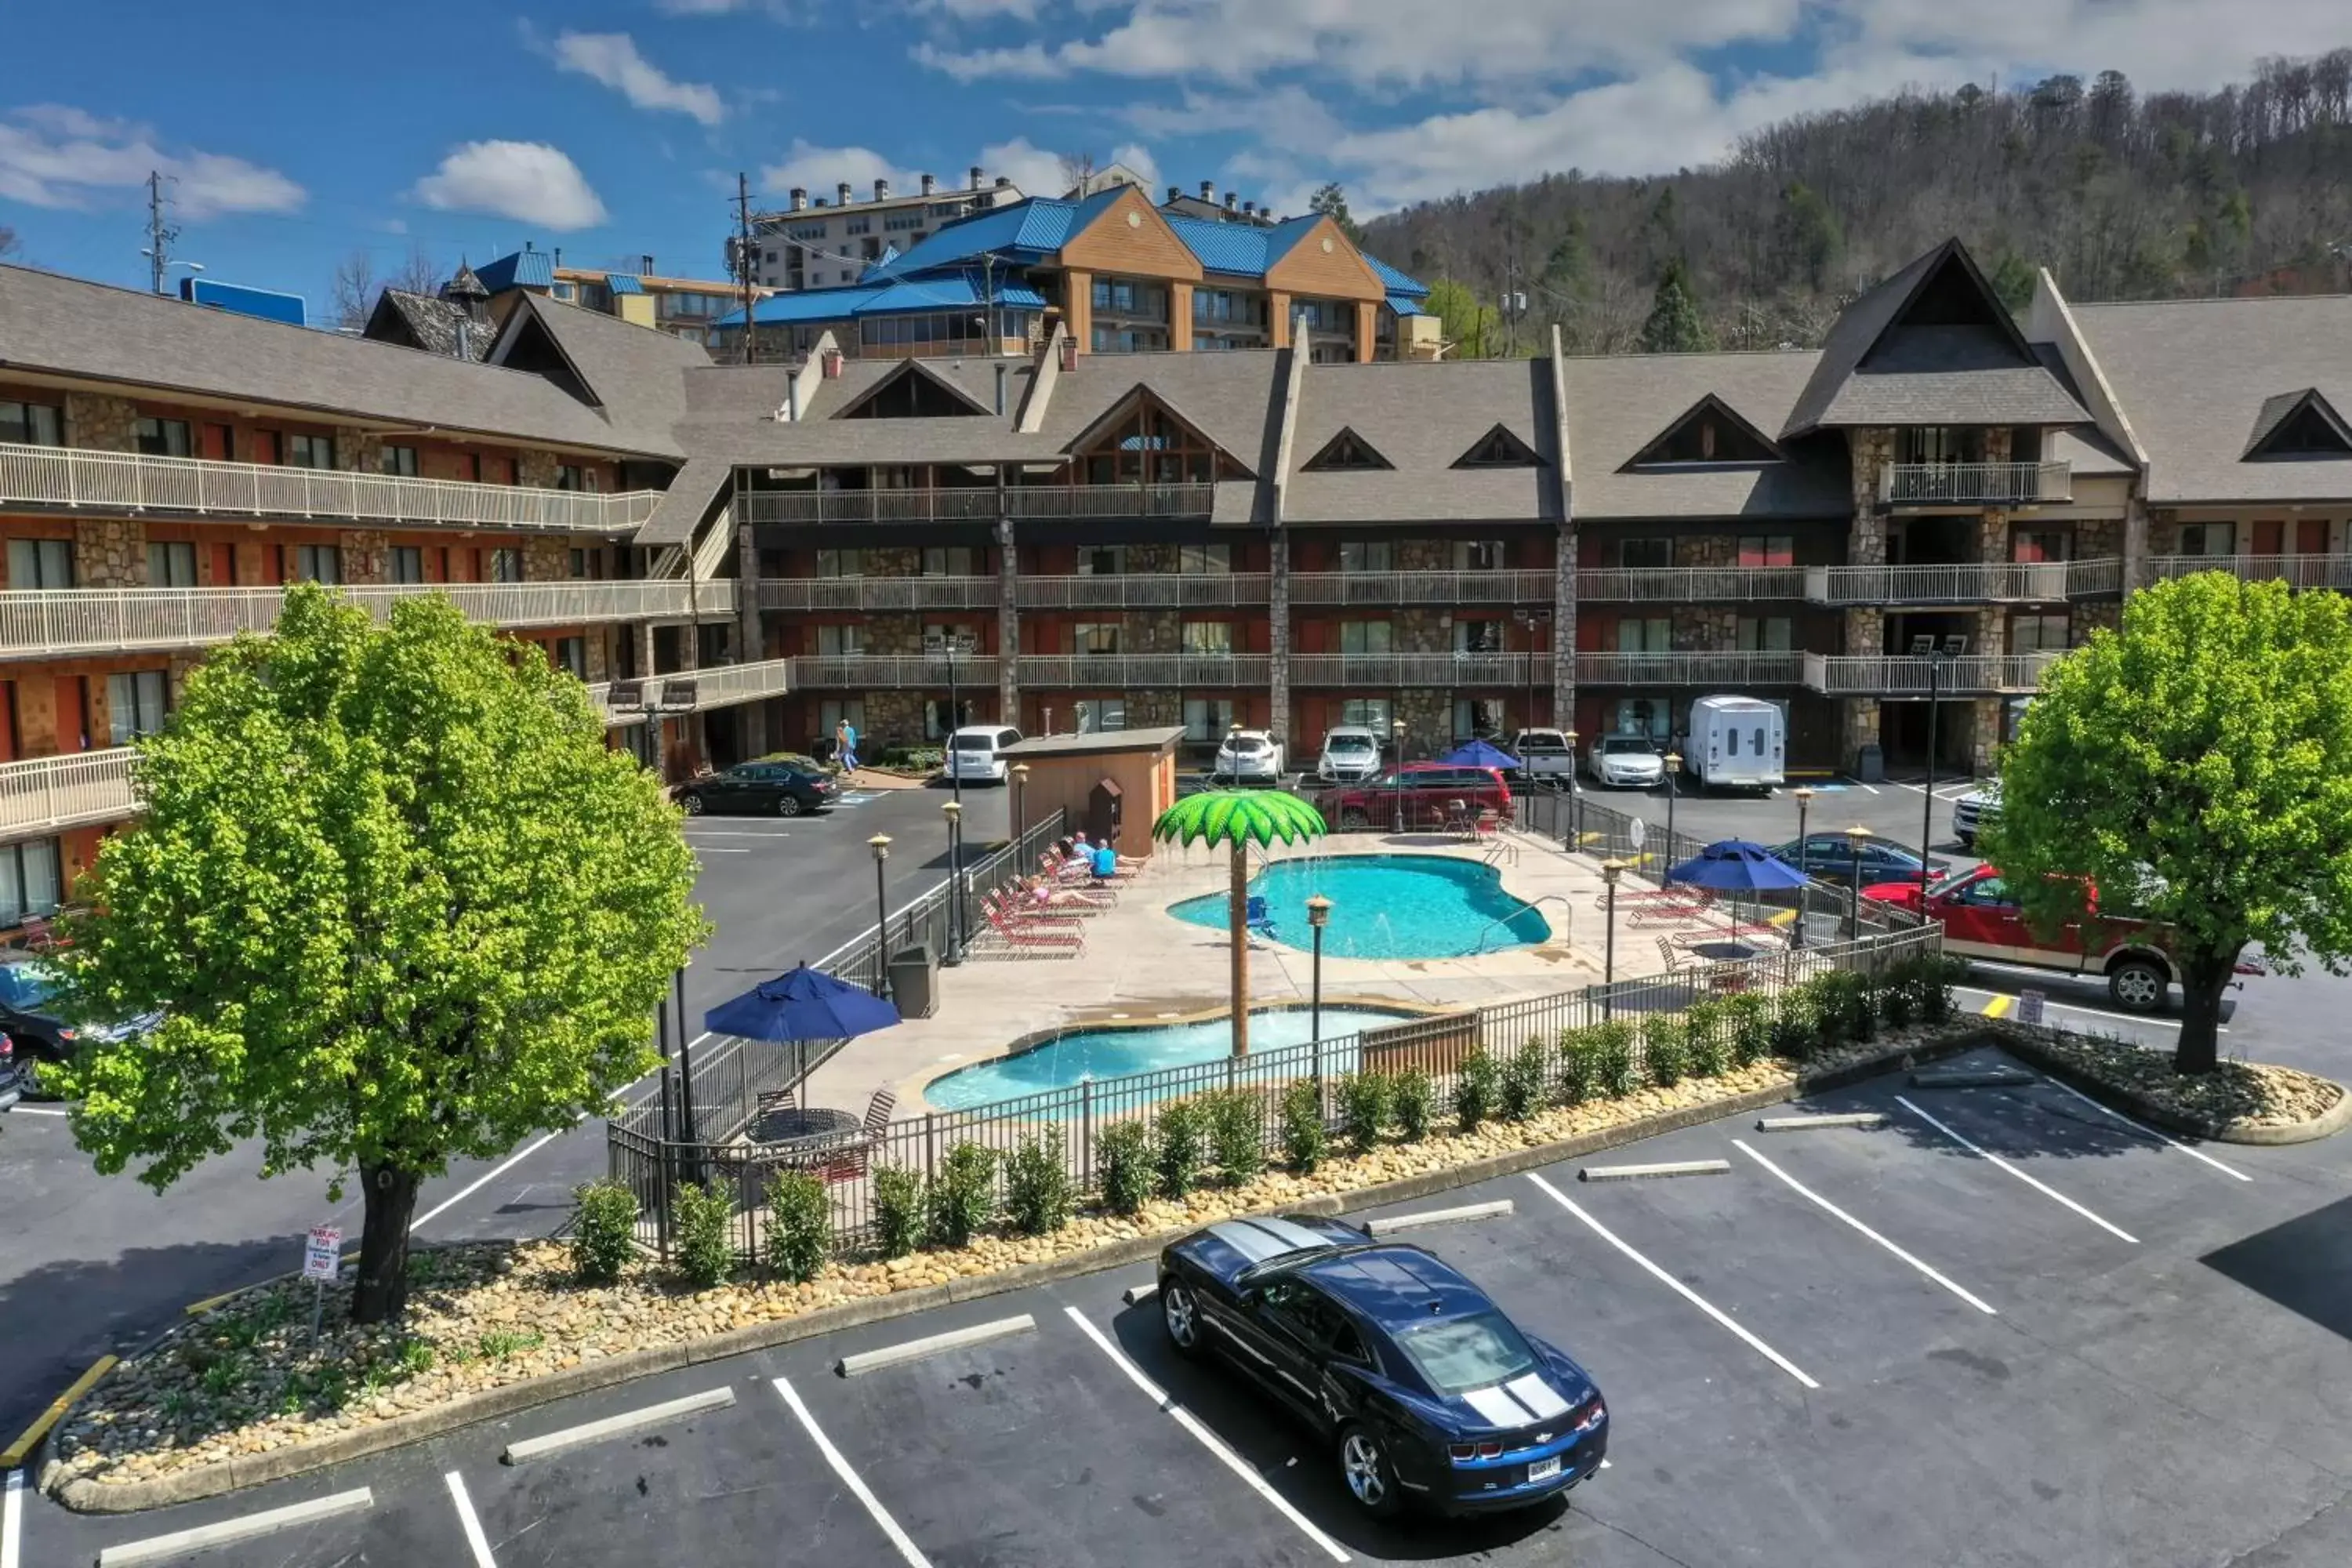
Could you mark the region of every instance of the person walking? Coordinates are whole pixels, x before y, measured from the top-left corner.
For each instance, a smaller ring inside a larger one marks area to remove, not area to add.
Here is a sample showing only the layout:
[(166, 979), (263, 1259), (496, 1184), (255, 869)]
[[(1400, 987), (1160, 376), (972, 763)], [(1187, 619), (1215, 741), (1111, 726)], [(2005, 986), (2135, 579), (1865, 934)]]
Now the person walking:
[(835, 735), (835, 759), (843, 773), (854, 773), (859, 766), (856, 755), (857, 731), (854, 724), (845, 718), (837, 721)]

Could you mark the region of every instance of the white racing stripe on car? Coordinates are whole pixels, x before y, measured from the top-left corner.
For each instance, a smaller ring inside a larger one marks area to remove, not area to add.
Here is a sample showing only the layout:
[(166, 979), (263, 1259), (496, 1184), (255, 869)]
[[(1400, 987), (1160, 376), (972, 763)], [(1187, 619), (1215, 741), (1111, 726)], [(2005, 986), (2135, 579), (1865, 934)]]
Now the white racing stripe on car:
[(1504, 1385), (1505, 1391), (1528, 1408), (1534, 1419), (1548, 1420), (1568, 1412), (1570, 1407), (1551, 1386), (1537, 1374), (1529, 1373)]
[(1287, 1240), (1293, 1250), (1322, 1249), (1334, 1244), (1328, 1236), (1285, 1218), (1266, 1217), (1253, 1219), (1247, 1222)]
[(1465, 1392), (1459, 1396), (1490, 1425), (1498, 1427), (1510, 1427), (1524, 1425), (1529, 1417), (1529, 1412), (1508, 1395), (1500, 1384)]
[(1217, 1223), (1210, 1226), (1210, 1233), (1240, 1253), (1253, 1265), (1297, 1250), (1288, 1242), (1251, 1222), (1230, 1220)]

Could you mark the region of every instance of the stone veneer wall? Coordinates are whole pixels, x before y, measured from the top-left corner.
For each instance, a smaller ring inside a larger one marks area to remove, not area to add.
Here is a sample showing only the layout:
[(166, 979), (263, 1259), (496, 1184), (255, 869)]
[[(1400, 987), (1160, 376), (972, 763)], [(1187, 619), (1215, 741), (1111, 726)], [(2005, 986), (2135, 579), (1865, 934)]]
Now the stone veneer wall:
[(570, 541), (556, 538), (532, 537), (523, 541), (520, 564), (523, 580), (527, 582), (565, 581), (570, 575)]
[(517, 455), (517, 479), (520, 485), (542, 488), (555, 488), (561, 461), (553, 453), (541, 449), (525, 448)]
[(917, 547), (882, 547), (864, 549), (860, 557), (862, 568), (866, 576), (897, 579), (916, 577), (921, 574), (921, 551)]
[(138, 405), (131, 400), (95, 393), (68, 392), (65, 398), (65, 437), (68, 446), (80, 449), (128, 453), (137, 451), (136, 426), (139, 416)]
[(1182, 723), (1181, 695), (1178, 691), (1161, 689), (1129, 689), (1124, 693), (1127, 728), (1135, 729), (1175, 725)]
[(1449, 612), (1435, 609), (1407, 606), (1396, 609), (1391, 616), (1393, 651), (1400, 653), (1439, 653), (1452, 651), (1452, 617)]
[(2003, 700), (1997, 698), (1980, 698), (1969, 701), (1971, 772), (1978, 776), (1989, 776), (1998, 773), (2001, 716)]
[(2074, 557), (2079, 560), (2117, 556), (2122, 552), (2125, 521), (2116, 519), (2087, 519), (2074, 523)]
[(76, 586), (89, 588), (146, 587), (149, 582), (143, 523), (128, 520), (76, 520), (73, 553)]
[(1405, 755), (1408, 760), (1426, 760), (1451, 749), (1453, 716), (1450, 692), (1442, 689), (1411, 689), (1399, 692), (1395, 717), (1402, 720), (1406, 727), (1404, 739)]
[[(1895, 433), (1890, 427), (1849, 430), (1853, 512), (1849, 533), (1847, 561), (1853, 565), (1877, 565), (1885, 563), (1885, 534), (1877, 501), (1881, 471), (1893, 458)], [(1862, 747), (1879, 743), (1881, 736), (1880, 703), (1876, 698), (1852, 698), (1839, 700), (1841, 762), (1853, 768)], [(1884, 618), (1879, 608), (1850, 607), (1844, 613), (1844, 652), (1853, 655), (1882, 655), (1885, 650)]]
[(917, 691), (887, 689), (866, 691), (862, 698), (866, 722), (860, 736), (859, 750), (862, 761), (877, 759), (883, 749), (896, 745), (913, 746), (923, 741), (923, 695)]
[(380, 434), (352, 426), (337, 426), (334, 431), (337, 461), (344, 471), (373, 473), (381, 473), (383, 439)]
[(1453, 569), (1451, 542), (1420, 539), (1396, 541), (1391, 552), (1394, 569), (1401, 573), (1449, 571)]
[(2177, 512), (2168, 510), (2157, 510), (2147, 514), (2146, 534), (2147, 553), (2158, 556), (2177, 554), (2179, 547), (2180, 522)]
[(862, 647), (866, 654), (875, 656), (919, 656), (923, 652), (922, 624), (919, 617), (906, 615), (872, 615), (866, 619)]
[(1672, 650), (1706, 652), (1733, 650), (1737, 647), (1738, 609), (1708, 605), (1675, 605), (1671, 612)]
[(1691, 535), (1678, 537), (1674, 541), (1673, 563), (1677, 568), (1728, 568), (1737, 566), (1738, 558), (1738, 541), (1736, 536), (1719, 535)]
[(341, 560), (343, 580), (352, 584), (381, 584), (390, 580), (389, 535), (377, 530), (354, 529), (344, 531), (341, 541)]
[(1123, 646), (1127, 652), (1137, 654), (1174, 654), (1181, 651), (1182, 616), (1178, 610), (1156, 609), (1152, 610), (1130, 610), (1125, 613)]

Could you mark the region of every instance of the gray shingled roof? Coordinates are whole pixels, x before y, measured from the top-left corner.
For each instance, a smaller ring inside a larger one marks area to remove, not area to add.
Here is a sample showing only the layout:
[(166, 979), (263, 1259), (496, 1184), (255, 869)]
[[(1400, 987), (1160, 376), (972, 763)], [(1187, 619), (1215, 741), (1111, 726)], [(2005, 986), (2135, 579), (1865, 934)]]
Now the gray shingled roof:
[(1838, 439), (1826, 437), (1783, 442), (1784, 460), (1775, 463), (1626, 466), (1703, 397), (1711, 395), (1761, 432), (1779, 430), (1820, 358), (1810, 351), (1570, 358), (1566, 364), (1574, 511), (1582, 520), (1764, 516), (1821, 518), (1848, 517), (1853, 511), (1848, 465)]
[[(1309, 364), (1304, 374), (1284, 509), (1286, 521), (1558, 520), (1559, 460), (1547, 360)], [(1535, 450), (1546, 466), (1528, 468), (1456, 469), (1454, 465), (1498, 426)], [(1393, 465), (1390, 471), (1308, 473), (1304, 468), (1345, 427)]]
[(486, 317), (476, 320), (461, 306), (436, 296), (390, 289), (382, 291), (382, 300), (397, 314), (424, 351), (457, 357), (459, 321), (467, 322), (466, 356), (477, 362), (486, 360), (499, 334), (499, 324)]
[(1167, 406), (1255, 474), (1270, 481), (1283, 358), (1279, 351), (1255, 350), (1207, 353), (1081, 356), (1076, 371), (1058, 375), (1038, 435), (1064, 449), (1123, 403), (1141, 384)]
[(2352, 458), (2244, 459), (2246, 435), (2270, 398), (2314, 388), (2341, 410), (2352, 406), (2352, 296), (2190, 300), (2073, 306), (2075, 321), (2150, 458), (2147, 499), (2155, 505), (2230, 501), (2332, 501), (2352, 500)]
[(652, 515), (633, 537), (632, 542), (639, 546), (676, 545), (688, 542), (733, 479), (733, 465), (715, 458), (698, 456), (690, 458), (671, 480)]
[(526, 311), (539, 319), (593, 392), (618, 442), (644, 450), (677, 450), (671, 426), (686, 415), (684, 372), (710, 365), (709, 353), (698, 343), (586, 309), (524, 292), (508, 326)]

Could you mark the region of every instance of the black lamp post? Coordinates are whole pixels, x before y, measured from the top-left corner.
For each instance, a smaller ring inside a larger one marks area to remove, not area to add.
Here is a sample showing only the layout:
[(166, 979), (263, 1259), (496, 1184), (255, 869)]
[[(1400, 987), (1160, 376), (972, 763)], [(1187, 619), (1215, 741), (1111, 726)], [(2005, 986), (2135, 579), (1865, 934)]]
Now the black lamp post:
[(1797, 890), (1799, 902), (1791, 945), (1800, 948), (1805, 945), (1805, 926), (1811, 891), (1807, 837), (1807, 828), (1810, 805), (1816, 793), (1811, 786), (1801, 786), (1792, 792), (1799, 808), (1798, 868), (1807, 882)]
[(1312, 932), (1312, 973), (1310, 1017), (1311, 1038), (1319, 1043), (1320, 1034), (1320, 975), (1324, 934), (1332, 906), (1332, 900), (1318, 893), (1307, 900), (1307, 920)]
[[(955, 656), (960, 652), (969, 651), (961, 634), (949, 631), (939, 637), (936, 644), (944, 659), (950, 705), (947, 728), (949, 741), (951, 745), (954, 731), (961, 727), (961, 714)], [(951, 763), (947, 769), (954, 801), (961, 803), (961, 779), (959, 772)]]
[(1580, 847), (1582, 830), (1581, 793), (1578, 779), (1578, 731), (1571, 728), (1563, 731), (1563, 738), (1568, 750), (1569, 770), (1568, 791), (1571, 798), (1572, 806), (1570, 832), (1564, 836), (1563, 848), (1571, 850)]
[(1929, 721), (1927, 757), (1927, 784), (1923, 802), (1923, 819), (1921, 850), (1920, 887), (1923, 912), (1930, 878), (1928, 864), (1932, 847), (1932, 832), (1938, 742), (1941, 654), (1931, 651), (1927, 657)]
[(1016, 867), (1022, 840), (1025, 835), (1025, 793), (1030, 766), (1025, 763), (1018, 763), (1010, 770), (1013, 787), (1013, 846)]
[(1849, 907), (1849, 940), (1858, 940), (1860, 891), (1863, 879), (1862, 864), (1864, 847), (1870, 836), (1870, 828), (1857, 824), (1843, 830), (1849, 843), (1851, 882)]
[(946, 966), (961, 964), (969, 937), (969, 920), (961, 860), (962, 805), (959, 799), (942, 803), (942, 813), (946, 819), (950, 863), (948, 949), (942, 959)]
[(1679, 852), (1675, 840), (1675, 829), (1676, 805), (1678, 802), (1678, 774), (1684, 759), (1677, 752), (1670, 750), (1662, 759), (1669, 786), (1668, 840), (1664, 849), (1667, 864), (1672, 865)]
[(874, 859), (877, 904), (877, 916), (875, 995), (887, 999), (887, 917), (885, 868), (892, 840), (888, 836), (878, 833), (867, 840)]
[(1405, 721), (1400, 717), (1392, 719), (1391, 727), (1392, 739), (1391, 777), (1393, 781), (1394, 831), (1401, 836), (1404, 831), (1402, 765), (1404, 761)]
[(1627, 862), (1612, 858), (1602, 862), (1601, 868), (1605, 888), (1603, 1006), (1605, 1018), (1613, 1015), (1613, 966), (1616, 889), (1620, 877), (1627, 867)]

